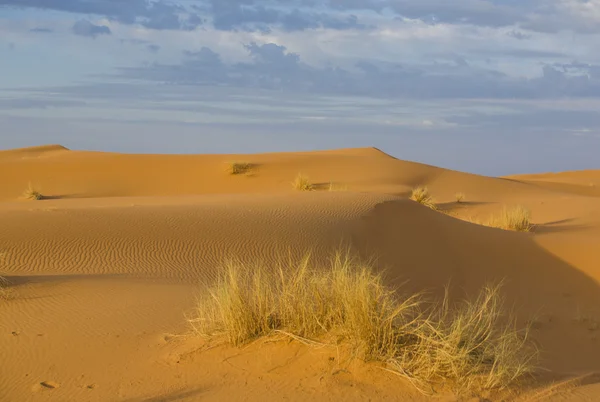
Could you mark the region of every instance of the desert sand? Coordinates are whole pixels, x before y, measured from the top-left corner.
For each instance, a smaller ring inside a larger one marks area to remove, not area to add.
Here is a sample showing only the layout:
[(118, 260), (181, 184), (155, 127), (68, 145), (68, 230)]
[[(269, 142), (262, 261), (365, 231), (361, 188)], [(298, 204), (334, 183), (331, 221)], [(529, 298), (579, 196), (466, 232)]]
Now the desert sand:
[[(209, 282), (225, 258), (274, 263), (280, 256), (303, 256), (309, 249), (318, 262), (344, 243), (366, 260), (374, 256), (389, 285), (410, 292), (426, 290), (436, 295), (450, 282), (452, 299), (473, 295), (488, 281), (504, 281), (503, 294), (521, 322), (531, 324), (531, 337), (541, 352), (536, 375), (508, 396), (480, 395), (481, 400), (600, 401), (600, 171), (582, 171), (497, 178), (479, 176), (396, 159), (375, 148), (247, 155), (138, 155), (69, 150), (60, 146), (44, 146), (0, 152), (0, 275), (9, 280), (8, 296), (0, 301), (0, 401), (154, 401), (295, 400), (299, 401), (430, 400), (401, 378), (374, 364), (340, 358), (335, 348), (311, 348), (297, 342), (257, 342), (241, 348), (230, 346), (206, 347), (205, 341), (191, 335), (186, 316), (194, 307), (201, 283)], [(474, 224), (508, 205), (523, 205), (531, 211), (535, 228), (527, 234)], [(411, 188), (426, 184), (440, 209), (436, 212), (409, 199)], [(315, 184), (315, 191), (299, 192), (289, 184), (300, 171)], [(248, 174), (230, 175), (225, 171), (229, 161), (244, 161), (254, 165)], [(41, 201), (26, 200), (21, 197), (29, 182), (45, 196)], [(454, 201), (457, 191), (466, 194), (463, 203)], [(438, 400), (456, 400), (455, 395), (439, 395)], [(329, 191), (330, 182), (339, 191)]]

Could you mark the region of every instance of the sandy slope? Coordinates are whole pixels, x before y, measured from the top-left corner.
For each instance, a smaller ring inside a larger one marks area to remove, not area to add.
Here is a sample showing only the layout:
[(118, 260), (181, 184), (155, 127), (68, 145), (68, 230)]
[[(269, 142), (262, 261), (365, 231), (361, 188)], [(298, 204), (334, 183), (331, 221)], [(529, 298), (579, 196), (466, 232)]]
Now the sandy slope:
[[(600, 397), (600, 255), (600, 171), (490, 178), (397, 160), (374, 148), (312, 152), (251, 155), (130, 155), (74, 151), (58, 146), (0, 151), (0, 271), (13, 283), (13, 298), (0, 303), (0, 401), (171, 400), (366, 400), (423, 400), (411, 387), (375, 366), (341, 361), (335, 350), (310, 350), (300, 345), (258, 344), (243, 350), (222, 348), (198, 352), (199, 342), (186, 336), (185, 312), (192, 308), (199, 282), (210, 280), (220, 262), (229, 257), (271, 263), (286, 255), (299, 256), (311, 249), (316, 260), (323, 260), (340, 244), (349, 245), (364, 258), (376, 256), (391, 285), (407, 282), (402, 289), (439, 291), (450, 281), (455, 299), (476, 292), (485, 281), (506, 279), (505, 296), (524, 322), (535, 315), (534, 338), (543, 352), (542, 365), (549, 371), (522, 397), (545, 400), (595, 400)], [(533, 234), (512, 233), (471, 224), (455, 217), (487, 217), (505, 205), (518, 204), (529, 207), (538, 226)], [(427, 184), (442, 207), (456, 218), (427, 209), (406, 199), (412, 186)], [(323, 191), (298, 193), (289, 184), (299, 171), (309, 176)], [(223, 170), (229, 160), (247, 161), (257, 165), (251, 175), (230, 176)], [(18, 199), (30, 181), (48, 198), (39, 202)], [(326, 192), (329, 182), (346, 186), (348, 191)], [(452, 198), (456, 192), (465, 192), (468, 201), (457, 205)], [(46, 380), (61, 386), (52, 390), (39, 384)]]

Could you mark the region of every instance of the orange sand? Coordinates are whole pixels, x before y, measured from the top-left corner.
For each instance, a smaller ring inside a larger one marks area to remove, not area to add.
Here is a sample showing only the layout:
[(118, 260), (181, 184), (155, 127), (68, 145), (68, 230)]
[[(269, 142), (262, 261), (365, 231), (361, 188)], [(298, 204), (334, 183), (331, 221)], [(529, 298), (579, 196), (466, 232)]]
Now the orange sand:
[[(311, 249), (316, 260), (325, 258), (342, 243), (365, 258), (378, 256), (377, 267), (385, 270), (390, 285), (404, 284), (402, 289), (440, 291), (450, 281), (455, 298), (473, 294), (487, 281), (506, 279), (503, 291), (522, 322), (535, 316), (532, 335), (542, 352), (540, 376), (521, 391), (519, 400), (600, 401), (600, 171), (489, 178), (398, 160), (374, 148), (251, 155), (134, 155), (73, 151), (55, 145), (0, 152), (0, 274), (12, 282), (10, 299), (0, 301), (0, 401), (61, 401), (378, 400), (427, 400), (402, 380), (374, 365), (341, 361), (335, 349), (312, 350), (302, 345), (260, 342), (243, 349), (221, 347), (205, 350), (202, 342), (189, 336), (184, 314), (193, 308), (200, 281), (212, 277), (219, 263), (229, 256), (248, 261), (277, 262), (277, 257), (300, 256)], [(459, 218), (486, 218), (508, 204), (530, 208), (536, 228), (533, 233), (514, 233), (472, 224)], [(411, 187), (426, 184), (445, 214), (428, 209), (408, 200)], [(258, 165), (249, 175), (230, 176), (225, 170), (228, 161), (244, 161)], [(289, 184), (300, 171), (316, 184), (317, 192), (297, 192)], [(38, 202), (19, 199), (30, 181), (47, 198)], [(456, 192), (466, 193), (466, 203), (454, 203)], [(329, 182), (347, 188), (343, 191), (328, 192)], [(449, 394), (440, 400), (455, 400)]]

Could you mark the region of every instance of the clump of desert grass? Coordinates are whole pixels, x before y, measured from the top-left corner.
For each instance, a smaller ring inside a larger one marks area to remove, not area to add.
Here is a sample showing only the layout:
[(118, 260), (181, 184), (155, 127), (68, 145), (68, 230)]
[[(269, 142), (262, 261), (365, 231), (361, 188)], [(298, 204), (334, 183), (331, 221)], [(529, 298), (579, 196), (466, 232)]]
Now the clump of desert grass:
[(300, 173), (296, 176), (296, 177), (294, 181), (292, 183), (293, 188), (294, 188), (299, 191), (312, 191), (314, 188), (314, 184), (310, 181), (308, 177)]
[(24, 198), (30, 200), (42, 200), (44, 197), (39, 190), (34, 187), (30, 182), (28, 186), (24, 192), (23, 195)]
[(531, 220), (531, 212), (523, 206), (518, 206), (510, 208), (505, 206), (502, 210), (499, 215), (494, 216), (488, 221), (487, 225), (493, 227), (509, 230), (525, 232), (529, 232), (533, 227)]
[(438, 209), (427, 187), (419, 186), (412, 190), (410, 199), (419, 203), (434, 210)]
[(227, 172), (232, 175), (236, 175), (245, 174), (249, 173), (253, 168), (254, 166), (253, 164), (248, 162), (233, 161), (228, 163), (227, 168)]
[(527, 330), (519, 330), (511, 317), (504, 317), (499, 286), (486, 286), (475, 299), (451, 306), (447, 296), (439, 303), (427, 301), (422, 294), (403, 296), (385, 286), (381, 275), (374, 272), (369, 265), (361, 263), (345, 254), (337, 253), (328, 266), (312, 266), (308, 257), (296, 265), (283, 267), (249, 266), (239, 263), (229, 262), (218, 275), (216, 282), (199, 300), (194, 317), (189, 320), (196, 334), (210, 338), (216, 337), (234, 345), (243, 345), (263, 337), (284, 335), (311, 345), (344, 344), (352, 349), (352, 354), (365, 360), (384, 363), (387, 370), (406, 378), (423, 393), (434, 393), (436, 387), (449, 386), (460, 393), (485, 389), (500, 389), (508, 387), (532, 371), (537, 352), (529, 345)]
[(455, 197), (456, 203), (462, 203), (465, 199), (465, 194), (461, 192), (459, 192), (455, 194)]

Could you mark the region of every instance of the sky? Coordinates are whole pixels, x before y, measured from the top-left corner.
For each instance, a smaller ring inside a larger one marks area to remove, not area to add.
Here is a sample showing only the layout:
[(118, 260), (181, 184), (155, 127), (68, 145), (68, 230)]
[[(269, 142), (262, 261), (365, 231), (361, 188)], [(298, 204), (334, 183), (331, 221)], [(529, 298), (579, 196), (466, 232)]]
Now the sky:
[(0, 0), (0, 149), (57, 143), (71, 148), (136, 153), (246, 153), (374, 146), (398, 158), (487, 175), (500, 175), (600, 168), (600, 0), (91, 0)]

